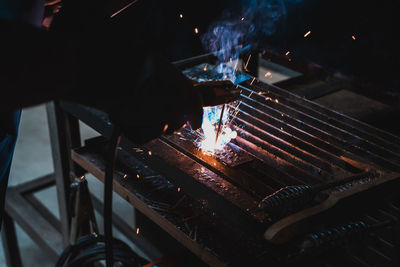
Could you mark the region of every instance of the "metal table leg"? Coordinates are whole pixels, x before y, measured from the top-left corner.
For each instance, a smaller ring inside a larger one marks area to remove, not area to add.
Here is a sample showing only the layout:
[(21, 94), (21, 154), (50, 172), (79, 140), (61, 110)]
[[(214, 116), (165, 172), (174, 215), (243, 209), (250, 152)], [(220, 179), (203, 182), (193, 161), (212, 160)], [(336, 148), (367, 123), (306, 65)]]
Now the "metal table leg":
[(22, 267), (22, 264), (16, 234), (14, 222), (10, 216), (5, 212), (4, 211), (3, 223), (2, 236), (2, 240), (4, 251), (7, 266), (12, 267)]

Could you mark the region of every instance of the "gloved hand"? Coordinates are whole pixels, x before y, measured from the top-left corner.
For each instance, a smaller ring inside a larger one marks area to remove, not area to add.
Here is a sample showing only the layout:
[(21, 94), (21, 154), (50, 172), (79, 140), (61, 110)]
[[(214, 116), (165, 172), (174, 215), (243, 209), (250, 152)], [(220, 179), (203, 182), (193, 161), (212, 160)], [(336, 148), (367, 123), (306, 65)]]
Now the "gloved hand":
[[(143, 87), (136, 89), (140, 92), (134, 96), (112, 96), (107, 103), (102, 103), (96, 100), (96, 104), (90, 104), (104, 110), (109, 114), (112, 121), (121, 128), (125, 136), (137, 144), (142, 144), (158, 137), (163, 134), (171, 134), (188, 122), (194, 130), (201, 127), (203, 115), (203, 107), (208, 106), (213, 106), (231, 102), (237, 99), (240, 94), (230, 81), (222, 81), (197, 83), (187, 78), (182, 76), (183, 81), (176, 80), (175, 87), (170, 88), (167, 83), (158, 83), (157, 80), (149, 80)], [(183, 85), (183, 92), (177, 89)], [(168, 93), (160, 95), (160, 91), (164, 91)]]
[(212, 81), (208, 82), (193, 82), (193, 88), (189, 88), (197, 97), (199, 102), (199, 106), (188, 106), (189, 110), (187, 113), (189, 115), (188, 119), (193, 129), (197, 129), (201, 127), (203, 114), (203, 107), (211, 106), (215, 106), (235, 101), (240, 95), (240, 90), (236, 89), (231, 81)]
[(140, 5), (129, 9), (136, 14), (123, 13), (125, 17), (116, 17), (112, 19), (93, 10), (91, 20), (87, 20), (84, 10), (88, 8), (77, 5), (79, 1), (74, 0), (65, 5), (55, 17), (51, 31), (65, 32), (66, 36), (73, 39), (79, 49), (79, 66), (80, 72), (77, 87), (67, 99), (104, 110), (109, 114), (112, 122), (120, 127), (126, 136), (134, 142), (140, 144), (156, 138), (165, 133), (169, 134), (182, 126), (189, 121), (192, 127), (196, 129), (200, 127), (202, 122), (203, 107), (221, 104), (232, 101), (238, 96), (237, 90), (233, 90), (233, 84), (228, 81), (197, 83), (187, 78), (166, 59), (160, 50), (156, 40), (150, 35), (141, 35), (133, 30), (129, 20), (125, 20), (127, 16), (138, 15)]

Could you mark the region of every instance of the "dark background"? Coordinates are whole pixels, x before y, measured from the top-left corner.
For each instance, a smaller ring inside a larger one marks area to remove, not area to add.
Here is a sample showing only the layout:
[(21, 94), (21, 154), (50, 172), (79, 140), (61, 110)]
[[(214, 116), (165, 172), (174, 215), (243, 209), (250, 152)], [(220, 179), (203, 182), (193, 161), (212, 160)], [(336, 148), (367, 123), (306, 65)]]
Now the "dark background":
[[(267, 49), (283, 55), (291, 50), (291, 57), (305, 62), (311, 62), (320, 66), (330, 73), (338, 73), (375, 89), (379, 95), (379, 90), (383, 90), (398, 97), (400, 84), (398, 74), (400, 65), (399, 55), (398, 26), (400, 22), (396, 0), (370, 1), (354, 1), (282, 0), (285, 6), (286, 14), (281, 17), (278, 27), (271, 35), (267, 35), (258, 28), (258, 34), (252, 38), (257, 40), (257, 48), (259, 52)], [(249, 5), (249, 0), (218, 1), (202, 0), (185, 1), (181, 0), (164, 1), (158, 0), (140, 0), (136, 5), (118, 19), (130, 21), (121, 24), (129, 26), (133, 38), (148, 38), (173, 61), (209, 52), (201, 45), (200, 36), (207, 31), (210, 25), (221, 18), (222, 14), (228, 13), (233, 17), (242, 15), (241, 7)], [(257, 1), (252, 1), (252, 9), (257, 13)], [(310, 30), (311, 34), (305, 39), (304, 34)], [(193, 33), (196, 26), (199, 30), (199, 34)], [(183, 19), (179, 18), (179, 14), (183, 14)], [(267, 1), (279, 1), (277, 0), (263, 0)], [(355, 35), (356, 41), (351, 37)]]

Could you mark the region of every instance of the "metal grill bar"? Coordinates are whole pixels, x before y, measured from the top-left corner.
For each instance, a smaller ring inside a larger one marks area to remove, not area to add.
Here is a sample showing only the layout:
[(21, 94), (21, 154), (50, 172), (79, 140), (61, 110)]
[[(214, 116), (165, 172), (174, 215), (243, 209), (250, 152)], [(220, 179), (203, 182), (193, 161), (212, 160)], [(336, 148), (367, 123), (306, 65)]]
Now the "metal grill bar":
[[(280, 101), (278, 98), (269, 97), (267, 102), (265, 96), (259, 94), (251, 89), (241, 86), (243, 90), (248, 92), (249, 96), (242, 95), (241, 101), (248, 106), (252, 106), (256, 109), (275, 118), (280, 118), (280, 120), (298, 130), (306, 132), (318, 139), (327, 141), (334, 146), (345, 149), (364, 159), (367, 155), (366, 159), (391, 170), (400, 170), (398, 153), (382, 147), (369, 140), (368, 141), (330, 123), (337, 123), (337, 119), (330, 117), (320, 118), (312, 116), (307, 113), (301, 111), (302, 107), (298, 106), (296, 109), (292, 106), (292, 103), (284, 104), (284, 98), (280, 97)], [(325, 116), (320, 114), (319, 117)]]
[[(241, 103), (238, 116), (242, 113), (245, 118), (248, 117), (255, 117), (258, 122), (254, 123), (261, 126), (264, 130), (289, 142), (296, 145), (300, 148), (324, 159), (349, 172), (355, 173), (362, 171), (339, 157), (345, 153), (345, 152), (338, 149), (325, 142), (297, 129), (290, 125), (283, 123), (279, 120), (275, 124), (270, 124), (268, 117), (268, 115), (260, 110), (253, 107), (242, 101)], [(254, 112), (254, 116), (249, 115), (250, 112)]]
[[(258, 93), (257, 90), (266, 91), (271, 98), (278, 100), (282, 107), (291, 107), (291, 110), (296, 110), (304, 113), (308, 115), (307, 117), (317, 120), (324, 121), (338, 130), (343, 133), (352, 135), (365, 142), (365, 145), (374, 145), (374, 147), (381, 149), (386, 152), (393, 153), (393, 148), (396, 151), (400, 151), (400, 146), (398, 143), (398, 138), (390, 134), (380, 131), (373, 127), (369, 127), (354, 120), (349, 120), (349, 118), (341, 114), (337, 113), (318, 105), (315, 103), (308, 101), (276, 87), (271, 85), (271, 86), (264, 83), (254, 83), (252, 87), (240, 87), (254, 92), (253, 94)], [(399, 152), (394, 155), (399, 156)]]
[[(320, 149), (309, 143), (304, 141), (298, 137), (292, 135), (286, 132), (283, 127), (280, 129), (272, 126), (253, 116), (241, 109), (240, 108), (237, 118), (240, 118), (244, 125), (254, 126), (264, 133), (261, 138), (268, 140), (270, 136), (277, 140), (277, 142), (272, 141), (271, 143), (275, 143), (279, 142), (283, 143), (284, 149), (290, 153), (292, 149), (294, 155), (301, 154), (304, 159), (316, 166), (328, 172), (332, 173), (337, 166), (350, 173), (355, 173), (360, 172), (360, 170), (330, 153), (322, 149)], [(291, 145), (291, 149), (287, 147)]]
[[(391, 150), (394, 146), (398, 152), (400, 148), (400, 141), (397, 136), (391, 134), (349, 117), (345, 115), (326, 108), (312, 101), (307, 100), (287, 91), (275, 86), (261, 82), (255, 82), (252, 87), (257, 90), (268, 91), (278, 97), (282, 98), (281, 100), (292, 105), (300, 110), (304, 111), (317, 118), (327, 119), (328, 118), (335, 121), (339, 127), (353, 134), (358, 135), (367, 140), (376, 142), (377, 144), (381, 144), (389, 150)], [(244, 84), (249, 86), (249, 81), (245, 81)]]

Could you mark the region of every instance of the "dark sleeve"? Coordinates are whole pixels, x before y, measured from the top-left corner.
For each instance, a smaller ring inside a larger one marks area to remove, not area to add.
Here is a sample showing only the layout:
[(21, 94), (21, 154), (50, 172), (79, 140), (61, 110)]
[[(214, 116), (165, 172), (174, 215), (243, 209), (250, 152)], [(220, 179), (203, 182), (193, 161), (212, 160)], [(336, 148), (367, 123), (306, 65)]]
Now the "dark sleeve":
[(12, 22), (8, 22), (0, 21), (1, 42), (0, 43), (0, 85), (2, 96), (0, 99), (0, 110), (5, 111), (17, 108), (36, 104), (65, 95), (76, 85), (77, 79), (77, 73), (74, 67), (77, 63), (76, 54), (74, 50), (73, 45), (63, 41), (59, 38), (27, 24)]
[(113, 119), (123, 125), (125, 132), (135, 133), (134, 139), (140, 142), (159, 136), (167, 123), (172, 130), (179, 127), (188, 119), (184, 116), (195, 106), (200, 109), (198, 101), (193, 92), (192, 83), (166, 59), (158, 48), (160, 44), (150, 36), (137, 34), (123, 22), (113, 21), (101, 24), (88, 25), (87, 28), (77, 30), (78, 25), (72, 25), (65, 23), (48, 33), (26, 25), (1, 23), (1, 30), (4, 42), (0, 43), (0, 56), (2, 64), (0, 68), (1, 90), (8, 95), (0, 100), (0, 109), (7, 110), (41, 103), (51, 99), (62, 98), (95, 107), (108, 112)]

